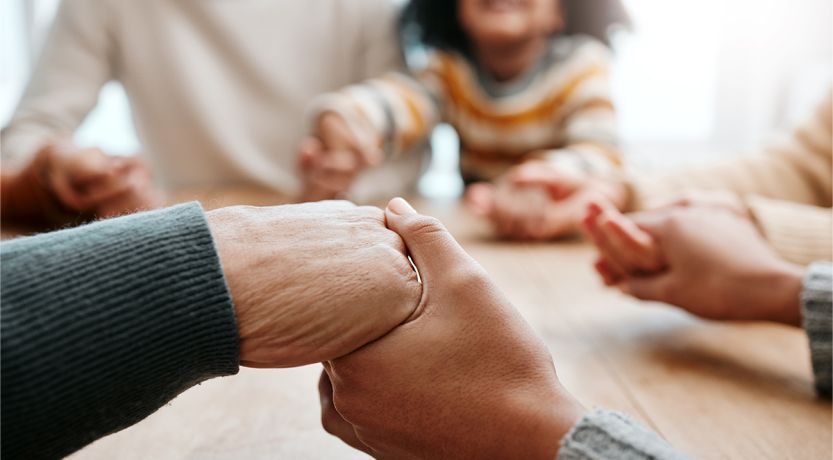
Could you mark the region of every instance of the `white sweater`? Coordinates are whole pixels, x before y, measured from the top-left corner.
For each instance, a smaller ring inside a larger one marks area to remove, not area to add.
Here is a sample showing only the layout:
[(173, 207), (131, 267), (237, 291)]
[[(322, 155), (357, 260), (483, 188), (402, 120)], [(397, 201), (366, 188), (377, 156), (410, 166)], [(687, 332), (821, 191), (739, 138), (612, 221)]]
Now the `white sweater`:
[[(134, 122), (144, 149), (161, 183), (170, 188), (246, 184), (262, 185), (283, 193), (294, 193), (298, 187), (295, 150), (304, 133), (303, 110), (315, 96), (399, 68), (401, 60), (395, 33), (396, 8), (387, 0), (64, 0), (30, 83), (10, 124), (2, 132), (4, 169), (18, 165), (49, 140), (70, 137), (96, 103), (100, 88), (111, 79), (122, 82), (131, 102)], [(399, 189), (418, 175), (418, 161), (408, 160), (364, 179), (377, 191), (386, 183)], [(396, 180), (378, 178), (389, 174), (395, 169)]]

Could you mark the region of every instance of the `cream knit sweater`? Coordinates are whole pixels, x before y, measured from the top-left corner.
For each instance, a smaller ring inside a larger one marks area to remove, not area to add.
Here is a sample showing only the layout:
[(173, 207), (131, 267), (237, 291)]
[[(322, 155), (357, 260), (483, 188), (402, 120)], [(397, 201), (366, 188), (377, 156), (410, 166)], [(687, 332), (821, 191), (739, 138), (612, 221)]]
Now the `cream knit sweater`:
[(687, 170), (663, 174), (630, 178), (633, 201), (630, 208), (637, 209), (643, 208), (647, 200), (659, 197), (671, 197), (685, 190), (696, 189), (727, 189), (743, 197), (760, 229), (775, 249), (786, 259), (800, 264), (833, 259), (833, 214), (830, 209), (833, 204), (833, 90), (820, 105), (813, 117), (797, 128), (788, 141), (772, 147), (766, 154), (733, 160), (725, 163), (697, 170)]
[[(315, 96), (400, 68), (402, 59), (396, 36), (396, 8), (390, 0), (64, 0), (25, 94), (11, 122), (2, 132), (3, 169), (25, 162), (44, 143), (71, 136), (96, 103), (102, 85), (116, 79), (125, 86), (140, 141), (161, 183), (170, 188), (244, 184), (262, 185), (282, 193), (295, 193), (298, 183), (296, 172), (296, 148), (305, 131), (303, 110)], [(375, 190), (389, 185), (396, 189), (385, 193), (402, 193), (401, 186), (415, 180), (419, 173), (419, 158), (404, 158), (397, 164), (390, 164), (364, 181)]]

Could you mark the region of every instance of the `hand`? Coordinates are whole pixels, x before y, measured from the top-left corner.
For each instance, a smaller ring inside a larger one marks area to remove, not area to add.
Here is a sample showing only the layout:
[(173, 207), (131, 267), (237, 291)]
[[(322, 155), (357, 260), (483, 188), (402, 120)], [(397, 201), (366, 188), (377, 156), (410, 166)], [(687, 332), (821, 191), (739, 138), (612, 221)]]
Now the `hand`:
[(60, 224), (114, 216), (158, 207), (162, 205), (161, 193), (154, 187), (149, 169), (137, 158), (110, 157), (98, 149), (80, 149), (68, 144), (51, 144), (41, 149), (30, 164), (21, 172), (11, 175), (4, 175), (4, 180), (15, 185), (11, 189), (13, 197), (4, 199), (4, 207), (17, 208), (10, 210), (9, 214), (19, 216), (24, 220)]
[(624, 207), (627, 194), (624, 184), (612, 178), (604, 178), (564, 171), (547, 161), (534, 160), (514, 168), (494, 186), (483, 184), (471, 186), (467, 197), (475, 212), (489, 219), (500, 236), (510, 238), (543, 240), (564, 237), (577, 233), (589, 202), (607, 202), (619, 208)]
[(594, 265), (597, 271), (602, 277), (606, 285), (610, 286), (618, 284), (626, 277), (653, 274), (665, 269), (666, 263), (658, 242), (647, 232), (638, 227), (634, 222), (609, 205), (597, 203), (591, 203), (584, 221), (584, 228), (590, 239), (599, 250), (600, 256)]
[(621, 290), (643, 300), (661, 301), (678, 306), (695, 315), (709, 319), (722, 320), (774, 321), (797, 326), (801, 323), (800, 294), (802, 287), (803, 269), (780, 259), (758, 232), (751, 222), (728, 211), (711, 208), (679, 208), (670, 210), (649, 212), (631, 217), (637, 226), (648, 233), (658, 242), (660, 250), (667, 263), (667, 269), (656, 274), (629, 276), (618, 285)]
[(359, 173), (366, 168), (381, 163), (383, 156), (380, 150), (363, 147), (341, 116), (328, 111), (319, 117), (316, 135), (305, 140), (299, 150), (299, 165), (304, 183), (301, 201), (316, 201), (343, 197), (349, 190)]
[(383, 212), (377, 208), (359, 207), (346, 202), (323, 202), (313, 204), (281, 206), (268, 208), (234, 207), (208, 212), (208, 218), (235, 307), (240, 338), (241, 364), (250, 367), (291, 367), (333, 359), (346, 354), (378, 338), (406, 320), (414, 311), (420, 299), (421, 289), (414, 271), (405, 254), (405, 246), (397, 234), (385, 228)]
[(377, 341), (348, 355), (325, 364), (326, 372), (319, 383), (325, 429), (349, 444), (379, 458), (441, 458), (445, 459), (508, 458), (552, 459), (556, 457), (559, 441), (582, 416), (584, 410), (560, 385), (547, 348), (490, 280), (484, 270), (469, 257), (437, 220), (417, 214), (404, 200), (396, 199), (389, 204), (386, 214), (388, 226), (402, 236), (420, 272), (423, 283), (423, 296), (418, 308), (408, 321)]

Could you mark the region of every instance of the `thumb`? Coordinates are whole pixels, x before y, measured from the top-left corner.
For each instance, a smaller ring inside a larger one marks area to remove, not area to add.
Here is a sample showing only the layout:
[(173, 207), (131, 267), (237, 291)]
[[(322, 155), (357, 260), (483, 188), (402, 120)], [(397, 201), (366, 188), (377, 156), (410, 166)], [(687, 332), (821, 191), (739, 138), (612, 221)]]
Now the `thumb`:
[(641, 300), (648, 301), (653, 301), (669, 303), (673, 303), (671, 296), (675, 291), (673, 284), (674, 282), (674, 275), (670, 271), (653, 276), (631, 277), (620, 283), (618, 287), (622, 292)]
[(418, 214), (408, 202), (401, 198), (394, 198), (387, 206), (385, 213), (388, 228), (400, 235), (404, 242), (415, 264), (420, 271), (420, 275), (424, 282), (429, 282), (435, 278), (439, 279), (448, 270), (462, 263), (473, 262), (468, 255), (440, 221), (435, 218)]

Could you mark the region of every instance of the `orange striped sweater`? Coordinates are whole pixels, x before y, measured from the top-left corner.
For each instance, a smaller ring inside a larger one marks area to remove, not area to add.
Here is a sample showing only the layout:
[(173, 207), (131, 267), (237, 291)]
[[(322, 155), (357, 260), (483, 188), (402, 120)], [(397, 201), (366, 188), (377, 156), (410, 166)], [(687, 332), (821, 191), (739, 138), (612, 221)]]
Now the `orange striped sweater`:
[(496, 83), (478, 69), (471, 61), (459, 55), (436, 51), (432, 53), (425, 68), (412, 76), (394, 73), (318, 97), (312, 104), (309, 115), (313, 121), (324, 112), (339, 113), (363, 145), (381, 147), (390, 155), (399, 155), (424, 142), (435, 125), (444, 121), (455, 128), (461, 140), (461, 170), (466, 181), (492, 180), (512, 166), (530, 158), (546, 158), (566, 166), (592, 172), (613, 168), (621, 164), (621, 156), (618, 150), (614, 111), (610, 96), (609, 77), (610, 51), (599, 42), (587, 37), (559, 37), (553, 39), (547, 55), (528, 73), (508, 83)]

